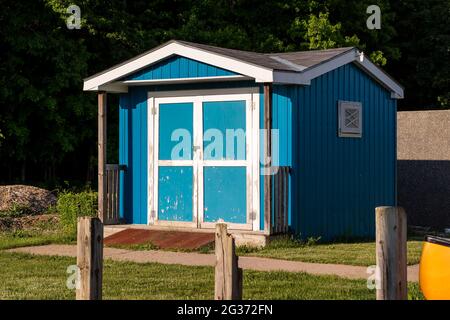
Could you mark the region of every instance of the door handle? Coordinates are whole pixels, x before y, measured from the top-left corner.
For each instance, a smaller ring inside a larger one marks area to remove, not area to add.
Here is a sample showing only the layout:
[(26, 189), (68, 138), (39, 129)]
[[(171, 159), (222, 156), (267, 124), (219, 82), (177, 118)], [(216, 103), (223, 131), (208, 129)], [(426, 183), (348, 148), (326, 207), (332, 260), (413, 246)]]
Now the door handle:
[(195, 152), (201, 149), (201, 147), (199, 146), (193, 146), (192, 148), (194, 152)]

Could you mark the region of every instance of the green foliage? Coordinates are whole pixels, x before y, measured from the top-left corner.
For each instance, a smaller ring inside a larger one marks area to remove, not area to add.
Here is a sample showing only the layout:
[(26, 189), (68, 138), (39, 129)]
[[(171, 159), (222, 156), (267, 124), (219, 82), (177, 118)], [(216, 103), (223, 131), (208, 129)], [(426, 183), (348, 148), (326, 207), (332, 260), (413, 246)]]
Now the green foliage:
[(395, 76), (405, 87), (406, 99), (402, 103), (410, 109), (450, 108), (448, 101), (450, 94), (450, 13), (450, 1), (436, 0), (423, 1), (419, 0), (411, 0), (407, 1), (399, 1), (395, 6), (395, 25), (396, 35), (393, 39), (396, 47), (401, 52), (401, 58), (387, 64), (387, 70)]
[(14, 203), (10, 209), (8, 210), (0, 211), (0, 218), (3, 217), (11, 217), (11, 218), (34, 214), (30, 207), (26, 205), (22, 205)]
[(425, 300), (425, 298), (422, 292), (421, 292), (419, 283), (415, 283), (409, 282), (408, 285), (408, 300)]
[(85, 191), (85, 192), (76, 193), (70, 192), (65, 192), (59, 195), (57, 203), (57, 210), (60, 216), (60, 220), (63, 230), (69, 234), (75, 234), (77, 229), (77, 218), (84, 216), (90, 216), (94, 217), (97, 216), (97, 210), (98, 206), (97, 201), (97, 193)]
[(387, 60), (384, 56), (383, 52), (379, 50), (378, 50), (371, 53), (370, 56), (371, 61), (380, 66), (382, 66), (386, 65), (387, 61)]
[(302, 21), (303, 25), (306, 30), (304, 38), (309, 44), (308, 49), (325, 49), (334, 48), (340, 46), (358, 46), (360, 40), (356, 35), (348, 36), (343, 36), (341, 32), (341, 23), (331, 24), (329, 20), (329, 13), (324, 13), (320, 12), (318, 16), (311, 14), (308, 21)]
[[(137, 1), (114, 0), (110, 1), (82, 0), (75, 2), (81, 9), (82, 30), (70, 30), (66, 29), (67, 7), (74, 2), (70, 0), (10, 1), (0, 12), (0, 116), (0, 175), (0, 180), (14, 180), (20, 173), (37, 172), (36, 179), (48, 181), (56, 178), (89, 181), (95, 177), (96, 137), (96, 96), (82, 92), (82, 79), (171, 39), (180, 39), (239, 49), (263, 52), (271, 52), (330, 48), (342, 46), (357, 46), (376, 63), (386, 68), (406, 89), (406, 100), (399, 102), (411, 109), (430, 108), (449, 108), (450, 66), (450, 25), (449, 20), (450, 2), (439, 0), (414, 0), (394, 2), (387, 0), (376, 0), (381, 9), (381, 30), (369, 30), (366, 26), (367, 6), (373, 4), (373, 0), (285, 0), (263, 1), (254, 0), (236, 1), (221, 0)], [(108, 162), (117, 164), (117, 97), (109, 95)]]

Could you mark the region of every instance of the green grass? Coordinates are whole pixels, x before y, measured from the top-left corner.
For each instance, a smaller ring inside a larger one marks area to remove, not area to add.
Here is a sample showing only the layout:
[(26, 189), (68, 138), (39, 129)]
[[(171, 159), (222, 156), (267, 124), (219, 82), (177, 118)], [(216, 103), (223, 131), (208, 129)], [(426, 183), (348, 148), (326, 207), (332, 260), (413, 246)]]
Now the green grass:
[[(274, 240), (264, 248), (241, 247), (237, 248), (237, 255), (265, 257), (269, 258), (318, 263), (330, 263), (354, 265), (367, 266), (375, 264), (375, 242), (369, 242), (341, 243), (329, 244), (323, 244), (311, 243), (307, 244), (293, 240), (287, 237), (283, 237)], [(26, 231), (6, 232), (0, 233), (0, 250), (19, 247), (42, 245), (55, 243), (64, 244), (70, 243), (74, 244), (76, 240), (74, 236), (57, 229), (52, 230), (44, 229), (44, 231)], [(422, 246), (422, 242), (412, 240), (408, 242), (408, 264), (411, 265), (419, 263)], [(150, 243), (134, 245), (117, 245), (111, 246), (118, 248), (132, 250), (159, 250), (156, 246)], [(213, 253), (213, 248), (208, 246), (194, 251), (204, 253)], [(174, 249), (170, 251), (178, 251), (191, 252), (195, 250), (176, 250)]]
[(42, 234), (36, 234), (25, 232), (11, 232), (9, 233), (0, 233), (0, 250), (29, 246), (34, 246), (50, 244), (58, 243), (59, 244), (75, 243), (75, 239), (71, 236), (62, 233)]
[(214, 244), (212, 244), (206, 245), (197, 249), (174, 248), (166, 248), (162, 249), (157, 246), (151, 242), (144, 242), (146, 243), (136, 244), (121, 244), (105, 245), (108, 247), (130, 250), (138, 251), (159, 250), (169, 251), (176, 252), (187, 252), (206, 253), (204, 254), (210, 253), (214, 253)]
[(63, 231), (60, 224), (51, 220), (38, 221), (38, 222), (31, 226), (29, 226), (25, 229), (16, 229), (12, 228), (8, 231), (4, 231), (0, 232), (0, 250), (28, 246), (32, 246), (59, 243), (75, 243), (76, 239), (76, 236)]
[(105, 245), (105, 246), (113, 248), (124, 249), (128, 250), (141, 251), (155, 250), (159, 250), (159, 248), (157, 246), (150, 242), (145, 242), (147, 243), (139, 244), (123, 244)]
[[(240, 255), (254, 256), (297, 261), (320, 263), (346, 264), (351, 265), (367, 266), (376, 264), (375, 259), (375, 242), (369, 242), (342, 243), (324, 244), (320, 244), (316, 243), (306, 244), (302, 242), (294, 240), (288, 237), (282, 237), (272, 241), (264, 248), (259, 249), (255, 248), (243, 247), (237, 249), (237, 253)], [(408, 249), (408, 265), (419, 264), (422, 247), (422, 241), (408, 241), (407, 245)]]
[[(321, 244), (316, 241), (310, 240), (306, 242), (297, 241), (288, 236), (284, 236), (276, 239), (269, 243), (265, 248), (245, 247), (237, 247), (237, 254), (243, 256), (253, 256), (287, 260), (318, 263), (341, 264), (364, 266), (375, 265), (375, 242), (369, 242), (340, 243), (326, 244)], [(411, 240), (407, 242), (408, 250), (408, 265), (419, 264), (422, 247), (422, 241)], [(112, 247), (131, 250), (159, 250), (158, 247), (149, 242), (144, 244), (124, 245), (113, 245)], [(177, 251), (190, 252), (194, 251), (202, 253), (213, 253), (214, 248), (210, 246), (206, 246), (197, 250), (187, 250), (165, 249), (171, 251)]]
[[(191, 267), (176, 265), (165, 265), (152, 263), (146, 264), (119, 262), (105, 260), (104, 267), (104, 278), (103, 295), (104, 299), (212, 299), (214, 290), (213, 274), (213, 268), (207, 267)], [(0, 299), (74, 299), (75, 295), (73, 290), (67, 289), (66, 282), (69, 275), (66, 271), (68, 266), (75, 264), (75, 258), (59, 257), (36, 256), (25, 254), (0, 252)], [(330, 276), (315, 276), (302, 273), (272, 272), (259, 272), (244, 270), (244, 299), (375, 299), (375, 292), (366, 288), (366, 280), (351, 280)]]

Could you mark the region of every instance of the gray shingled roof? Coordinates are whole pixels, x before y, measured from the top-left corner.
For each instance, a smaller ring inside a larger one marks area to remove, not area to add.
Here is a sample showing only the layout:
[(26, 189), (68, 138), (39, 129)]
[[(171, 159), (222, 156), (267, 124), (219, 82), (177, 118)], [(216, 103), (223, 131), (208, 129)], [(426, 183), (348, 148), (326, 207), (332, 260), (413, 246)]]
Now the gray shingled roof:
[(349, 47), (321, 50), (302, 51), (282, 53), (261, 53), (230, 49), (195, 43), (184, 41), (176, 41), (178, 42), (193, 47), (215, 53), (225, 56), (234, 58), (245, 62), (275, 70), (286, 71), (297, 71), (319, 64), (335, 57), (336, 56), (354, 49), (353, 47)]
[(248, 63), (258, 66), (281, 71), (288, 71), (297, 72), (329, 60), (354, 48), (350, 47), (322, 50), (303, 51), (283, 53), (260, 53), (224, 48), (201, 44), (177, 40), (172, 40), (159, 46), (121, 63), (120, 63), (89, 77), (84, 79), (86, 81), (128, 63), (135, 60), (168, 44), (174, 42), (189, 46), (239, 60)]

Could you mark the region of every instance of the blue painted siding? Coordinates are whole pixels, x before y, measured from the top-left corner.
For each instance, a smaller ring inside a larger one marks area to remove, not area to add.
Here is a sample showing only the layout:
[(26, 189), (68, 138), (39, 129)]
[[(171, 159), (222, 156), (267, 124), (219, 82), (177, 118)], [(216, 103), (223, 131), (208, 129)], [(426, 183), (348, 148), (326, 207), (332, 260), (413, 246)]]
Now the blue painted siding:
[[(293, 101), (298, 100), (294, 108), (293, 163), (292, 182), (292, 211), (291, 228), (303, 237), (319, 236), (326, 240), (341, 237), (373, 237), (375, 229), (374, 208), (381, 205), (395, 205), (396, 117), (396, 101), (390, 98), (390, 93), (379, 85), (353, 64), (348, 64), (313, 80), (310, 86), (298, 87), (297, 96), (291, 93), (286, 95)], [(363, 123), (362, 138), (338, 138), (337, 100), (362, 101)]]
[(126, 165), (126, 171), (120, 173), (120, 216), (128, 222), (143, 224), (147, 224), (147, 131), (147, 91), (140, 88), (130, 88), (129, 93), (121, 95), (119, 105), (119, 160), (120, 164)]
[(201, 77), (220, 76), (228, 76), (237, 75), (236, 73), (220, 68), (197, 61), (187, 58), (175, 55), (173, 56), (125, 77), (126, 80), (157, 80), (164, 79), (187, 78)]

